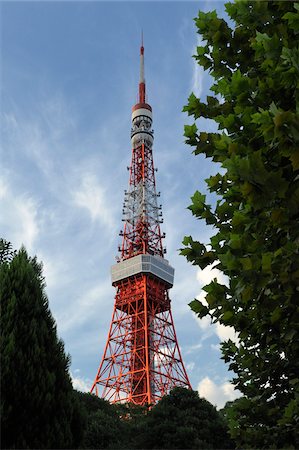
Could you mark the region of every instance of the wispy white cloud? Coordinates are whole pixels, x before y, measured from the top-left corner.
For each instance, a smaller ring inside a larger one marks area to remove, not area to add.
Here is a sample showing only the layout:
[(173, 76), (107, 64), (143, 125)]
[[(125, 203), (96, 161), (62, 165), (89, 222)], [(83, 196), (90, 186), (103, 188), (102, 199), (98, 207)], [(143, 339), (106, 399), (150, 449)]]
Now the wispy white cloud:
[(187, 346), (184, 352), (185, 355), (188, 355), (202, 348), (203, 346), (202, 342), (200, 342), (198, 343), (193, 345)]
[(35, 118), (30, 120), (29, 116), (23, 117), (19, 113), (11, 112), (8, 114), (2, 114), (2, 128), (3, 132), (2, 139), (2, 144), (5, 149), (15, 161), (16, 164), (18, 158), (19, 159), (25, 157), (38, 168), (44, 176), (49, 176), (53, 171), (53, 162), (50, 157), (50, 147), (51, 135), (46, 133), (45, 127), (42, 123), (40, 113)]
[(192, 372), (195, 367), (195, 363), (196, 362), (192, 361), (186, 364), (186, 368), (187, 372)]
[(200, 397), (204, 397), (210, 402), (218, 408), (223, 408), (226, 402), (232, 401), (241, 396), (241, 393), (237, 390), (235, 390), (233, 385), (230, 382), (226, 381), (221, 384), (217, 384), (212, 380), (208, 377), (204, 377), (199, 383), (197, 389), (199, 393)]
[[(73, 296), (74, 281), (77, 277), (76, 263), (72, 262), (72, 257), (70, 249), (65, 244), (64, 251), (60, 249), (51, 252), (51, 244), (49, 247), (45, 246), (38, 251), (38, 259), (43, 263), (43, 272), (46, 282), (47, 292), (54, 308), (55, 312), (61, 310), (66, 311), (71, 306), (72, 302), (67, 302), (61, 303), (60, 296), (63, 291), (68, 291), (69, 295)], [(77, 293), (79, 289), (78, 288), (74, 290)], [(52, 244), (55, 240), (51, 239)]]
[[(112, 311), (104, 309), (105, 313), (103, 313), (103, 307), (108, 298), (111, 302), (111, 309), (113, 304), (113, 289), (110, 284), (110, 279), (105, 279), (107, 280), (98, 283), (93, 287), (86, 290), (78, 298), (73, 298), (71, 303), (67, 309), (64, 308), (60, 310), (58, 319), (60, 324), (60, 328), (61, 332), (65, 333), (70, 330), (77, 328), (85, 324), (89, 324), (93, 323), (93, 317), (99, 317), (102, 321), (106, 314), (110, 315)], [(104, 331), (108, 334), (108, 329)]]
[(95, 175), (91, 173), (86, 173), (81, 176), (79, 187), (72, 192), (73, 201), (75, 205), (86, 210), (93, 222), (98, 221), (104, 226), (111, 228), (115, 228), (116, 224), (107, 190), (102, 186)]
[(48, 97), (40, 106), (40, 115), (45, 125), (52, 142), (56, 142), (61, 140), (67, 135), (71, 132), (74, 132), (76, 128), (76, 121), (73, 110), (71, 111), (69, 106), (69, 102), (67, 103), (62, 93), (57, 93)]
[(220, 344), (219, 343), (217, 344), (211, 344), (210, 348), (215, 351), (220, 351)]
[(55, 169), (54, 159), (51, 158), (50, 151), (50, 143), (44, 135), (44, 131), (43, 130), (38, 122), (29, 122), (29, 121), (21, 126), (19, 132), (19, 138), (20, 144), (24, 150), (24, 152), (30, 160), (34, 163), (44, 176), (50, 178), (53, 173)]
[(0, 225), (4, 238), (12, 242), (13, 246), (18, 249), (23, 243), (29, 251), (31, 251), (39, 234), (38, 211), (39, 207), (38, 204), (34, 198), (28, 195), (19, 193), (12, 190), (9, 184), (5, 179), (0, 179), (0, 208), (3, 213), (0, 216)]
[[(194, 57), (193, 60), (193, 64), (192, 81), (192, 85), (191, 89), (194, 94), (199, 98), (200, 98), (203, 91), (203, 89), (204, 69), (198, 63)], [(201, 46), (202, 45), (202, 41), (199, 36), (197, 39), (197, 45), (193, 50), (192, 55), (198, 54), (197, 53), (197, 46)]]
[(0, 179), (0, 200), (4, 199), (7, 194), (8, 189), (8, 185), (7, 184), (4, 180), (5, 179)]
[(196, 61), (195, 60), (194, 65), (192, 77), (192, 91), (199, 99), (201, 95), (203, 88), (203, 69), (199, 66), (198, 65)]

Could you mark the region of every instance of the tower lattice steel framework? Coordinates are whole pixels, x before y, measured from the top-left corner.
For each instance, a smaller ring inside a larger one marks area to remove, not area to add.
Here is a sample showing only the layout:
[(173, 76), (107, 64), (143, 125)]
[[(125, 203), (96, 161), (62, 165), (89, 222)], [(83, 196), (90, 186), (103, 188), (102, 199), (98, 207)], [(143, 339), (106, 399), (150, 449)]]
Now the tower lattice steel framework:
[(103, 386), (102, 397), (112, 402), (130, 402), (141, 405), (155, 404), (160, 398), (176, 386), (191, 387), (182, 359), (176, 336), (171, 309), (171, 304), (168, 291), (173, 286), (174, 270), (164, 256), (165, 251), (161, 241), (166, 236), (161, 234), (160, 225), (163, 222), (161, 208), (157, 201), (160, 195), (156, 190), (154, 165), (152, 151), (153, 141), (152, 118), (152, 108), (146, 101), (146, 91), (144, 75), (144, 48), (142, 43), (140, 50), (140, 75), (138, 103), (132, 108), (132, 127), (131, 131), (132, 159), (129, 169), (129, 186), (125, 194), (123, 213), (124, 228), (120, 233), (123, 242), (119, 248), (120, 255), (117, 263), (111, 267), (112, 283), (116, 288), (115, 301), (109, 333), (103, 357), (91, 390), (98, 395), (98, 385)]

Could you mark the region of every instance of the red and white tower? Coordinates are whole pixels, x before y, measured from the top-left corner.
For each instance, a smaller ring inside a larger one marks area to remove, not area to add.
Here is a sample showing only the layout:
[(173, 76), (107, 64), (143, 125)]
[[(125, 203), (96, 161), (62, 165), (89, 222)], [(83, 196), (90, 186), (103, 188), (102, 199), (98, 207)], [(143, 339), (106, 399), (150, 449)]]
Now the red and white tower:
[(123, 213), (124, 228), (120, 233), (123, 242), (119, 248), (120, 255), (117, 263), (111, 267), (112, 283), (116, 290), (115, 303), (108, 338), (103, 357), (91, 390), (98, 395), (98, 385), (103, 386), (102, 397), (112, 402), (130, 402), (141, 405), (155, 404), (161, 397), (177, 386), (191, 388), (190, 383), (182, 359), (174, 327), (169, 294), (169, 289), (173, 286), (174, 270), (164, 256), (165, 250), (161, 242), (165, 235), (161, 235), (160, 225), (163, 221), (161, 207), (157, 202), (159, 195), (156, 190), (155, 173), (152, 150), (153, 145), (152, 108), (146, 101), (146, 88), (144, 76), (144, 48), (142, 43), (140, 51), (140, 68), (139, 101), (132, 109), (132, 127), (131, 131), (132, 159), (129, 169), (129, 186), (125, 194)]

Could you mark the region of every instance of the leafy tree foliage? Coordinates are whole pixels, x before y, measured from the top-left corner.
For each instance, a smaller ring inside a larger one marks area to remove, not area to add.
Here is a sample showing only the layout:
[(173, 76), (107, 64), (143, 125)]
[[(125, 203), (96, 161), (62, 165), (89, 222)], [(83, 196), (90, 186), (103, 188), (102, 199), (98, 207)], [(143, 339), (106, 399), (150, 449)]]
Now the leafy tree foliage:
[(214, 406), (204, 399), (198, 397), (198, 392), (179, 387), (172, 390), (169, 395), (165, 395), (149, 412), (143, 419), (143, 433), (139, 433), (138, 440), (135, 442), (136, 448), (153, 449), (193, 449), (234, 448), (228, 436), (226, 425)]
[(119, 444), (119, 449), (136, 449), (145, 448), (144, 443), (146, 440), (146, 434), (148, 429), (147, 422), (149, 409), (145, 406), (136, 405), (129, 403), (124, 404), (117, 404), (113, 405), (121, 421), (122, 427), (121, 429), (122, 437)]
[(124, 443), (127, 442), (127, 433), (116, 408), (107, 401), (100, 398), (92, 394), (76, 392), (77, 397), (83, 410), (85, 421), (82, 444), (81, 442), (81, 448), (86, 449), (121, 449)]
[(195, 124), (185, 127), (186, 142), (193, 146), (195, 154), (203, 154), (221, 165), (222, 171), (206, 180), (209, 191), (220, 196), (215, 207), (207, 204), (205, 195), (198, 192), (194, 194), (190, 208), (195, 217), (205, 220), (215, 231), (208, 246), (185, 236), (183, 253), (189, 261), (203, 269), (211, 263), (229, 277), (229, 286), (224, 286), (215, 280), (205, 287), (207, 306), (196, 300), (189, 304), (199, 317), (210, 316), (212, 321), (234, 327), (239, 334), (239, 347), (229, 340), (222, 345), (223, 358), (235, 373), (234, 384), (245, 396), (232, 408), (234, 414), (230, 421), (231, 431), (240, 446), (264, 448), (299, 447), (299, 325), (298, 289), (299, 273), (298, 249), (299, 177), (299, 46), (299, 3), (288, 1), (241, 1), (226, 4), (226, 11), (235, 24), (234, 30), (214, 12), (200, 12), (195, 20), (198, 31), (204, 40), (204, 45), (198, 47), (195, 57), (199, 64), (213, 76), (214, 82), (211, 90), (214, 94), (201, 101), (192, 93), (184, 110), (195, 119), (202, 117), (214, 120), (218, 125), (218, 133), (200, 132)]
[(178, 449), (186, 448), (193, 449), (234, 448), (228, 436), (227, 426), (223, 418), (209, 402), (199, 398), (197, 392), (176, 387), (170, 394), (163, 397), (159, 403), (149, 410), (145, 407), (128, 404), (119, 404), (111, 405), (106, 401), (90, 394), (76, 393), (85, 414), (85, 430), (81, 448), (86, 449), (92, 449), (96, 448), (107, 449)]
[(48, 302), (45, 292), (45, 283), (42, 273), (42, 267), (35, 258), (30, 258), (23, 247), (10, 262), (10, 258), (0, 265), (1, 339), (1, 440), (2, 448), (74, 448), (80, 442), (80, 412), (73, 394), (72, 386), (68, 371), (70, 361), (64, 352), (64, 345), (57, 337), (55, 322), (49, 309)]

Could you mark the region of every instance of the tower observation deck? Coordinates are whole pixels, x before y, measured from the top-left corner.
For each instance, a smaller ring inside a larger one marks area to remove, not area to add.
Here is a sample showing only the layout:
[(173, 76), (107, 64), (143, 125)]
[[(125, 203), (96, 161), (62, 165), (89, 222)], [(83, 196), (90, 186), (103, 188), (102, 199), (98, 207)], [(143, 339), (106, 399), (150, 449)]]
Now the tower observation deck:
[(146, 87), (144, 75), (144, 48), (142, 43), (140, 50), (140, 73), (138, 101), (132, 108), (132, 124), (131, 133), (132, 157), (129, 169), (129, 184), (125, 194), (123, 209), (123, 229), (120, 233), (122, 240), (119, 250), (118, 262), (111, 269), (112, 284), (116, 289), (115, 302), (107, 341), (101, 362), (91, 390), (99, 396), (101, 386), (101, 396), (111, 402), (130, 402), (141, 405), (155, 404), (161, 397), (177, 386), (191, 388), (190, 383), (182, 359), (174, 327), (169, 294), (169, 289), (173, 286), (174, 270), (164, 256), (166, 251), (162, 244), (166, 234), (161, 234), (160, 225), (163, 221), (161, 207), (158, 203), (160, 193), (156, 191), (155, 172), (153, 157), (152, 107), (146, 102)]

